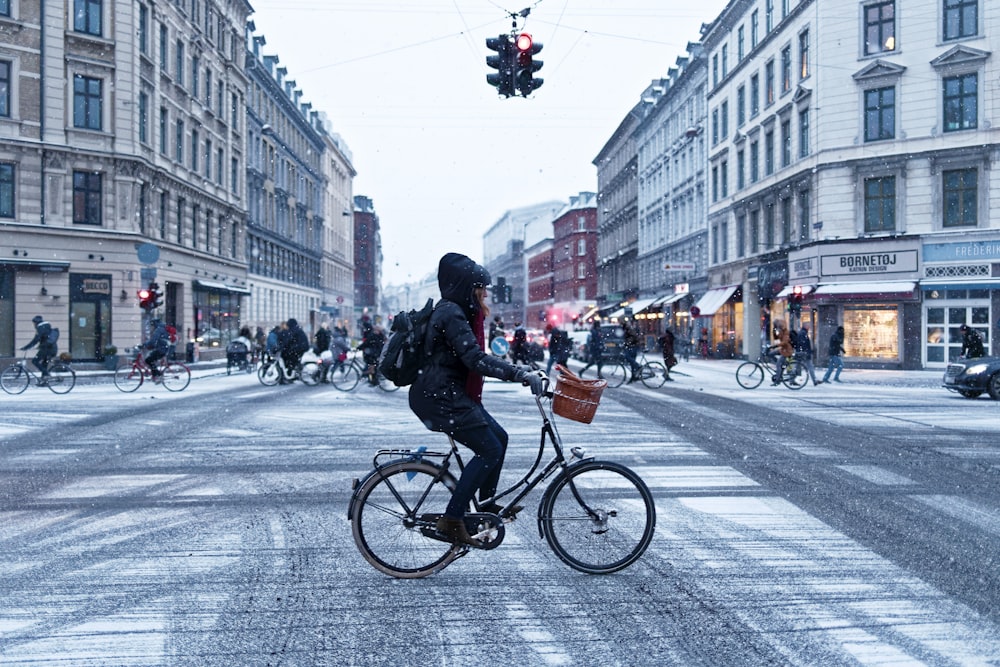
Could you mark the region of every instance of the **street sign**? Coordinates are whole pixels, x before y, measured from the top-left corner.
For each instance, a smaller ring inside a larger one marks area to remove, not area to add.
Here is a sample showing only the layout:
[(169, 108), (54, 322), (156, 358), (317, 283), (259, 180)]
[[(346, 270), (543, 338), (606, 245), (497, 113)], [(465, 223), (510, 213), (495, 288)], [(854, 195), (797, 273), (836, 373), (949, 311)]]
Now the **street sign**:
[(158, 246), (152, 243), (143, 243), (136, 248), (138, 260), (143, 264), (149, 265), (154, 264), (159, 260), (160, 250)]
[(674, 271), (692, 271), (696, 269), (696, 265), (693, 263), (666, 263), (664, 266), (664, 270), (669, 272)]
[(152, 267), (144, 267), (140, 269), (140, 278), (142, 282), (149, 282), (155, 280), (157, 275), (157, 269)]

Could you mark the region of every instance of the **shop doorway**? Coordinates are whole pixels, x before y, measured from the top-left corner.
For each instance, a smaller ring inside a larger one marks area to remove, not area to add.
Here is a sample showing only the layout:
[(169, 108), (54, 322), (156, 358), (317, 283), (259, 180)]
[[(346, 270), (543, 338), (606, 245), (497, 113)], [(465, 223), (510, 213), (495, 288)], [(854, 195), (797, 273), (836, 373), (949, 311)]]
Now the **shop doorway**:
[(76, 274), (70, 276), (70, 306), (68, 351), (76, 361), (90, 361), (103, 360), (105, 346), (112, 344), (111, 331), (111, 275), (84, 275)]
[(924, 306), (924, 316), (925, 366), (942, 367), (960, 356), (963, 336), (959, 328), (962, 324), (967, 324), (979, 332), (982, 337), (986, 350), (990, 350), (990, 306), (988, 297), (981, 300), (968, 298), (952, 301), (944, 299)]

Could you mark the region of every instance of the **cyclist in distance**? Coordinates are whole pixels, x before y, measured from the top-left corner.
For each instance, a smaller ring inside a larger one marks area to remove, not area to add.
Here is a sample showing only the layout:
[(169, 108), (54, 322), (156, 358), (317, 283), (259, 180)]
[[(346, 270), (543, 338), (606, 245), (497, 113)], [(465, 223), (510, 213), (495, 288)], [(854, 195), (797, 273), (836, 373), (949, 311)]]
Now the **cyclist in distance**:
[(31, 362), (40, 371), (42, 376), (39, 384), (44, 384), (48, 382), (49, 370), (49, 361), (58, 354), (57, 344), (51, 340), (52, 336), (52, 327), (41, 315), (35, 315), (32, 320), (35, 330), (35, 337), (20, 349), (24, 352), (37, 345), (39, 350)]
[[(412, 410), (428, 429), (446, 433), (474, 452), (475, 456), (464, 469), (444, 514), (437, 522), (437, 531), (455, 541), (478, 546), (478, 542), (469, 535), (463, 519), (470, 501), (478, 490), (480, 500), (490, 498), (496, 493), (509, 435), (484, 408), (481, 401), (485, 376), (526, 383), (536, 395), (542, 391), (542, 380), (540, 376), (486, 352), (484, 323), (489, 314), (486, 298), (491, 278), (487, 270), (462, 254), (448, 252), (439, 262), (438, 281), (442, 299), (437, 303), (429, 323), (427, 357), (418, 378), (409, 390), (409, 403)], [(484, 512), (497, 513), (501, 507), (492, 504), (481, 507)]]
[(145, 362), (149, 366), (152, 378), (155, 384), (162, 382), (162, 372), (157, 363), (161, 359), (166, 356), (170, 345), (170, 337), (165, 324), (159, 318), (153, 318), (150, 322), (151, 333), (148, 340), (143, 344), (144, 349), (150, 350), (145, 357)]

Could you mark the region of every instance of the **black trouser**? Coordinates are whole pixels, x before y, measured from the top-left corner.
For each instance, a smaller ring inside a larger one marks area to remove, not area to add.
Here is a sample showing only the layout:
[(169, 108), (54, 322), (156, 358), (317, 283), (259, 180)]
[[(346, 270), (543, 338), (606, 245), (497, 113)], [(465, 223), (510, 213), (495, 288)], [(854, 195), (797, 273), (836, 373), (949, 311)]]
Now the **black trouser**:
[(164, 358), (166, 353), (158, 350), (154, 350), (145, 357), (146, 364), (150, 367), (152, 377), (157, 377), (161, 375), (161, 370), (158, 368), (157, 363), (160, 359)]
[(477, 490), (481, 501), (491, 498), (496, 492), (508, 442), (508, 434), (485, 409), (480, 408), (488, 423), (479, 426), (457, 430), (451, 434), (455, 440), (472, 450), (475, 454), (472, 460), (466, 465), (446, 510), (446, 516), (458, 518), (463, 516)]
[(39, 351), (32, 360), (33, 365), (41, 372), (42, 376), (47, 376), (49, 373), (48, 364), (52, 357), (53, 356), (45, 352)]

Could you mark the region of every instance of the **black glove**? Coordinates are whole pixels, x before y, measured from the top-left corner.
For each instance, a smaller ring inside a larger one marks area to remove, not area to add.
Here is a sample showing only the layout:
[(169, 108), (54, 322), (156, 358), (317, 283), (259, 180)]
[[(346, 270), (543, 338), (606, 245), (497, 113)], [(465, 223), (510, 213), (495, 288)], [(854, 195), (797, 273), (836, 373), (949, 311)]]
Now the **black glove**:
[(543, 380), (540, 374), (536, 371), (519, 368), (515, 374), (514, 380), (520, 382), (525, 385), (529, 386), (533, 395), (540, 395), (543, 390)]

